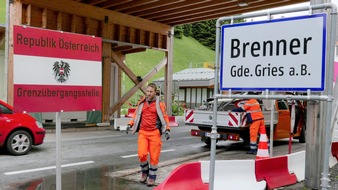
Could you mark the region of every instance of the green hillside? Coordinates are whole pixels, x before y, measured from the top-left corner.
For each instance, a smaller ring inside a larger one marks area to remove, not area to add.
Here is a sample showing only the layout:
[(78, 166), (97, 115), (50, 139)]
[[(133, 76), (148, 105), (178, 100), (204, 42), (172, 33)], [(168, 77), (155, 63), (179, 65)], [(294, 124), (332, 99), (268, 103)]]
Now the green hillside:
[(6, 0), (0, 0), (0, 24), (5, 24), (6, 20)]
[[(215, 52), (204, 46), (199, 43), (198, 41), (191, 37), (183, 37), (182, 39), (174, 38), (174, 57), (173, 72), (177, 72), (186, 69), (190, 67), (194, 68), (199, 67), (203, 67), (203, 62), (209, 62), (214, 63), (215, 57)], [(131, 70), (135, 73), (135, 75), (143, 77), (153, 69), (165, 56), (164, 52), (156, 50), (148, 50), (145, 52), (130, 54), (128, 54), (126, 58), (126, 63)], [(134, 86), (130, 79), (126, 76), (123, 76), (123, 94), (129, 90), (133, 86)], [(156, 74), (151, 81), (164, 76), (164, 68), (158, 73)], [(137, 101), (138, 95), (143, 93), (137, 92), (130, 101), (133, 103)]]

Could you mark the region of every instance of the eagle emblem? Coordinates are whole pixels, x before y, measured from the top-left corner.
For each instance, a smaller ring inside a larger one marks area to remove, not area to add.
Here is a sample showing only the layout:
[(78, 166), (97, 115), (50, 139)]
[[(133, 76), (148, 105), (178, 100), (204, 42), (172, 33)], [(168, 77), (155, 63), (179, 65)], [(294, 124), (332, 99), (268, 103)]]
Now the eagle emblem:
[(58, 61), (54, 62), (53, 67), (54, 77), (57, 82), (62, 83), (66, 83), (68, 81), (70, 73), (70, 67), (69, 63), (66, 62), (61, 60), (60, 62)]

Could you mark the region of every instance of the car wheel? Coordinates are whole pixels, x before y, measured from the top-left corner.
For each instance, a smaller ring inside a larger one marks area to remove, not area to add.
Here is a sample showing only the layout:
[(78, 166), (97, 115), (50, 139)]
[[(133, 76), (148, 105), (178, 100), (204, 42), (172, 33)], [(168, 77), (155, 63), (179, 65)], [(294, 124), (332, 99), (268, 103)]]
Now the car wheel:
[(32, 144), (32, 139), (31, 135), (28, 132), (21, 130), (17, 131), (16, 131), (10, 135), (8, 139), (6, 144), (8, 152), (13, 155), (24, 155), (28, 153), (31, 148)]

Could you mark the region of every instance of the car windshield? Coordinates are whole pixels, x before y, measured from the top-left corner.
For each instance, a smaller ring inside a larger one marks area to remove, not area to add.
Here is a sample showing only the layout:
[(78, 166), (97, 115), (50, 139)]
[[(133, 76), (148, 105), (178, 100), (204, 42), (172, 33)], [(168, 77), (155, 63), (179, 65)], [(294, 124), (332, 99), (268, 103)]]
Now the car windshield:
[(12, 110), (5, 106), (0, 104), (0, 109), (1, 109), (3, 114), (12, 114), (13, 113)]

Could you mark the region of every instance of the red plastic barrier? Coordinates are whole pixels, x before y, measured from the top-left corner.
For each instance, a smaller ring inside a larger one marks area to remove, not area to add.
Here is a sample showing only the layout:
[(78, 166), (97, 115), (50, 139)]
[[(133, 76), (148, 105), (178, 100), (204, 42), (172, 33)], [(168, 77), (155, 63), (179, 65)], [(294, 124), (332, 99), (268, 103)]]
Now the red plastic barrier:
[(176, 121), (176, 120), (175, 116), (168, 116), (169, 118), (169, 126), (174, 127), (175, 126), (179, 126), (179, 125)]
[(180, 165), (180, 166), (173, 170), (170, 174), (161, 184), (154, 188), (154, 190), (178, 190), (182, 189), (187, 190), (208, 190), (209, 187), (208, 184), (204, 184), (202, 181), (201, 174), (201, 166), (200, 162), (191, 162), (193, 163), (188, 163)]
[(334, 157), (338, 160), (338, 142), (332, 142), (331, 148), (331, 152)]
[(136, 108), (128, 108), (128, 113), (124, 115), (126, 116), (124, 117), (130, 117), (130, 119), (136, 110)]
[(287, 156), (282, 156), (278, 157), (275, 157), (263, 159), (256, 160), (255, 163), (255, 172), (257, 181), (266, 180), (268, 189), (271, 189), (280, 187), (288, 185), (294, 184), (298, 181), (297, 180), (296, 176), (293, 174), (289, 174)]

